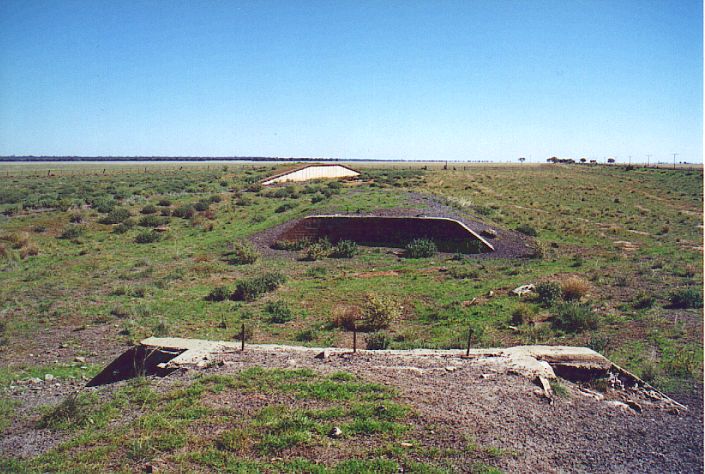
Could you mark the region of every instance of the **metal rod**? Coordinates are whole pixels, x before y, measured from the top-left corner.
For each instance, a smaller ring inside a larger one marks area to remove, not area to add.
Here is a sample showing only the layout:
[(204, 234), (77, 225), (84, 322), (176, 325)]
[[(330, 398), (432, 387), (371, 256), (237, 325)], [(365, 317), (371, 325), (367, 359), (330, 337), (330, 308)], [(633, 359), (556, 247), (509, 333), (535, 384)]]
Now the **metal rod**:
[(353, 324), (353, 353), (356, 353), (357, 345), (357, 331), (356, 326), (357, 325)]
[(469, 327), (468, 330), (468, 335), (466, 353), (466, 357), (469, 357), (471, 342), (471, 340), (473, 333), (472, 327)]

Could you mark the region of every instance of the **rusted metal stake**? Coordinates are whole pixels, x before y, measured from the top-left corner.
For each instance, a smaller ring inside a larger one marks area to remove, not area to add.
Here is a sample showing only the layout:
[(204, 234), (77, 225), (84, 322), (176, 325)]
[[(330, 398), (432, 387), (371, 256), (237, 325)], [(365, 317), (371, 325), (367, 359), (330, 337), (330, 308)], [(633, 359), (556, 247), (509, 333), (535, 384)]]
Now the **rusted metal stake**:
[(353, 353), (356, 353), (357, 343), (357, 332), (356, 325), (353, 325)]
[(240, 335), (241, 339), (241, 351), (244, 351), (245, 349), (245, 324), (243, 323), (241, 327), (241, 333)]
[(466, 357), (469, 357), (471, 342), (471, 340), (473, 333), (472, 327), (469, 327), (468, 331), (468, 335), (466, 353)]

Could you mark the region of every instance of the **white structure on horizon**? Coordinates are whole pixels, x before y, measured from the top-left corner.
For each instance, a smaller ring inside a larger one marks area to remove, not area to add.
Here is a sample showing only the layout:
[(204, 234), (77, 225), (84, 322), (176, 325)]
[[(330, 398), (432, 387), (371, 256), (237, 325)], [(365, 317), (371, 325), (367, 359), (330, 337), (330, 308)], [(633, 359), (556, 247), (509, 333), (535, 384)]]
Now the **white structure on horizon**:
[(346, 166), (338, 164), (308, 164), (279, 174), (268, 178), (262, 181), (262, 185), (278, 184), (288, 182), (298, 182), (321, 179), (355, 178), (361, 173)]

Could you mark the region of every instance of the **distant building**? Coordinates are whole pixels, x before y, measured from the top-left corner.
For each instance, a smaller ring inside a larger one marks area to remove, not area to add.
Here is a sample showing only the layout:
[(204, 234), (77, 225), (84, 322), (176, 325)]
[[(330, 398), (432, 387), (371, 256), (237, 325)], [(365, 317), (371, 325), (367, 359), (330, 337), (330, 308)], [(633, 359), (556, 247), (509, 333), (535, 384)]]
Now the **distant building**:
[(352, 178), (359, 176), (360, 172), (346, 166), (338, 164), (309, 164), (292, 169), (270, 177), (262, 181), (262, 185), (278, 184), (288, 182), (300, 182), (321, 179), (329, 179)]

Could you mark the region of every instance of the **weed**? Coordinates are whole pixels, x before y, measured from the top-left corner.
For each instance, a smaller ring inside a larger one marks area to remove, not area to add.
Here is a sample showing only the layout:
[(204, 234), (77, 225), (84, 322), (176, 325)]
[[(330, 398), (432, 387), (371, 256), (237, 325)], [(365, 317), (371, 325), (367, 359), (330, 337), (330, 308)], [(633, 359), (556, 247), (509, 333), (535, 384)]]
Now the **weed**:
[(562, 294), (561, 286), (557, 283), (548, 281), (549, 282), (541, 282), (536, 285), (536, 292), (538, 296), (538, 301), (543, 304), (548, 306), (551, 305), (559, 300)]
[(39, 428), (62, 429), (68, 429), (81, 427), (89, 423), (92, 411), (91, 409), (95, 404), (97, 400), (97, 394), (81, 392), (69, 396), (41, 417), (38, 423)]
[(598, 318), (590, 306), (586, 304), (582, 304), (570, 302), (560, 304), (554, 308), (554, 311), (552, 323), (555, 328), (571, 332), (581, 332), (587, 330), (593, 330), (597, 328), (598, 324)]
[(241, 240), (228, 244), (228, 251), (225, 255), (228, 263), (236, 265), (252, 264), (256, 262), (260, 255), (251, 243), (243, 240)]
[(135, 243), (142, 244), (158, 242), (161, 238), (161, 234), (155, 231), (143, 231), (138, 234), (135, 238)]
[(215, 287), (205, 298), (208, 301), (223, 301), (229, 298), (230, 292), (225, 286)]
[(99, 223), (104, 224), (118, 224), (128, 219), (131, 215), (128, 209), (122, 208), (114, 208), (105, 216), (98, 221)]
[(368, 334), (366, 340), (366, 348), (369, 350), (380, 350), (387, 349), (391, 340), (388, 334), (380, 331)]
[(647, 309), (653, 307), (655, 301), (655, 297), (648, 293), (642, 291), (634, 299), (632, 304), (633, 308), (638, 309)]
[(390, 296), (386, 296), (375, 294), (368, 294), (362, 308), (362, 321), (365, 329), (372, 331), (376, 331), (387, 328), (393, 321), (401, 316), (402, 308), (398, 301), (394, 298)]
[(59, 237), (61, 239), (70, 240), (75, 239), (81, 236), (86, 231), (83, 227), (76, 225), (72, 225), (64, 230)]
[(589, 292), (589, 284), (581, 278), (574, 276), (572, 276), (561, 282), (561, 287), (562, 297), (567, 301), (579, 300)]
[(332, 250), (331, 256), (335, 258), (351, 258), (358, 254), (359, 251), (358, 246), (355, 242), (348, 240), (342, 240), (335, 245)]
[(669, 295), (670, 304), (672, 308), (703, 308), (703, 296), (702, 291), (692, 287), (685, 287), (687, 288), (682, 288), (672, 291)]
[(281, 273), (271, 272), (258, 277), (242, 280), (237, 283), (235, 290), (230, 298), (237, 301), (253, 301), (263, 294), (276, 290), (286, 279)]
[(432, 240), (426, 239), (413, 239), (410, 243), (406, 245), (405, 250), (406, 250), (405, 255), (409, 258), (426, 258), (434, 256), (437, 252), (437, 248), (436, 244)]
[(270, 322), (278, 324), (286, 323), (294, 318), (293, 312), (285, 302), (279, 301), (275, 301), (273, 302), (269, 302), (265, 307), (265, 311), (269, 314), (269, 318)]
[(536, 311), (533, 307), (525, 303), (519, 303), (515, 308), (512, 313), (511, 318), (511, 324), (516, 325), (527, 324), (532, 321), (533, 316), (535, 315)]
[(539, 234), (538, 233), (535, 228), (527, 224), (521, 224), (514, 229), (519, 232), (528, 236), (535, 237)]

